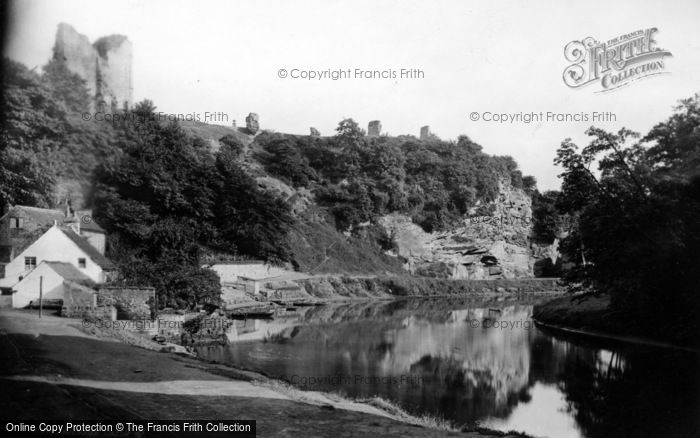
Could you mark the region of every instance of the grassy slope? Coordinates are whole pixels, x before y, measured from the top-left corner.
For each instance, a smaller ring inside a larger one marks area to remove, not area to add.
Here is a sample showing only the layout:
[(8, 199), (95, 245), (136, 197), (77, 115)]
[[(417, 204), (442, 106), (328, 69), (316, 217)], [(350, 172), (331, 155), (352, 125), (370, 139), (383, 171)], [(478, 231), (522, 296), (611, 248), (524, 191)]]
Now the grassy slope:
[(397, 258), (383, 254), (379, 248), (366, 241), (352, 237), (348, 237), (337, 231), (332, 225), (302, 220), (295, 228), (291, 235), (291, 242), (296, 261), (301, 271), (311, 271), (315, 274), (330, 273), (365, 275), (380, 274), (380, 275), (406, 273), (402, 268), (402, 262)]
[(245, 145), (250, 144), (252, 137), (231, 127), (192, 121), (181, 121), (180, 125), (185, 131), (191, 135), (199, 137), (211, 143), (214, 151), (218, 150), (218, 140), (227, 135), (233, 135)]

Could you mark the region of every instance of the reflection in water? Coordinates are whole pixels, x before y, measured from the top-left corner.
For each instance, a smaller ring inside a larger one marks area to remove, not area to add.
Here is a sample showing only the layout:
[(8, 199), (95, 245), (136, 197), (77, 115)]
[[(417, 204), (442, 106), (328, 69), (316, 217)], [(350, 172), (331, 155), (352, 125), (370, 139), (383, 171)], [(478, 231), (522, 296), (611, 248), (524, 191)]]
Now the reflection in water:
[(560, 340), (533, 327), (530, 318), (532, 305), (522, 303), (474, 303), (454, 301), (417, 300), (374, 304), (365, 303), (302, 309), (296, 314), (270, 321), (242, 322), (229, 329), (230, 346), (203, 347), (198, 351), (203, 357), (261, 371), (271, 376), (284, 379), (304, 389), (340, 392), (352, 397), (380, 396), (398, 403), (411, 412), (438, 415), (460, 424), (478, 424), (501, 430), (518, 430), (537, 436), (562, 437), (653, 436), (687, 436), (700, 428), (700, 362), (695, 354), (644, 348), (613, 348)]
[(479, 423), (483, 426), (492, 429), (504, 431), (517, 430), (525, 431), (532, 436), (550, 436), (560, 438), (578, 438), (583, 436), (575, 420), (568, 411), (567, 405), (564, 394), (554, 386), (536, 382), (529, 391), (530, 399), (529, 403), (520, 403), (513, 409), (512, 413), (505, 418), (491, 417)]

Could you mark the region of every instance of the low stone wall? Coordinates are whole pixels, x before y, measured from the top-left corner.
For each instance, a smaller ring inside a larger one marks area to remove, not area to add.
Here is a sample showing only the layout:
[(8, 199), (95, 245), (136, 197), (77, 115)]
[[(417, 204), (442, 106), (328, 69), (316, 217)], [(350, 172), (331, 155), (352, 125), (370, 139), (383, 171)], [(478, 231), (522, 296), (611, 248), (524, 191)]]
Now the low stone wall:
[(97, 306), (112, 306), (117, 310), (117, 319), (134, 320), (151, 320), (154, 313), (155, 305), (155, 289), (150, 287), (102, 287), (97, 294)]
[(63, 294), (62, 305), (60, 314), (64, 317), (73, 318), (94, 317), (97, 309), (96, 296), (96, 291), (83, 285), (68, 281), (64, 281), (63, 286)]
[(158, 330), (158, 335), (165, 337), (168, 340), (175, 340), (180, 341), (183, 327), (187, 316), (178, 314), (160, 314), (157, 320)]

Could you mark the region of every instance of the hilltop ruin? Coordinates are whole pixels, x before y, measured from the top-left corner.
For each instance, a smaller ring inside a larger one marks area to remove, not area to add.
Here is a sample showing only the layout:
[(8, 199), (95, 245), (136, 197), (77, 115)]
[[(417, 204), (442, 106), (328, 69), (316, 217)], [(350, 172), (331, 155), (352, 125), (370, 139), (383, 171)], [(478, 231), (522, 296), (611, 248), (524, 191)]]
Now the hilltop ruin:
[(87, 36), (80, 34), (70, 24), (62, 23), (58, 27), (55, 44), (53, 50), (53, 59), (64, 63), (68, 70), (80, 76), (85, 82), (91, 98), (90, 106), (92, 110), (114, 108), (122, 108), (131, 106), (133, 97), (132, 70), (133, 47), (131, 43), (125, 35), (111, 35), (100, 38), (91, 44)]

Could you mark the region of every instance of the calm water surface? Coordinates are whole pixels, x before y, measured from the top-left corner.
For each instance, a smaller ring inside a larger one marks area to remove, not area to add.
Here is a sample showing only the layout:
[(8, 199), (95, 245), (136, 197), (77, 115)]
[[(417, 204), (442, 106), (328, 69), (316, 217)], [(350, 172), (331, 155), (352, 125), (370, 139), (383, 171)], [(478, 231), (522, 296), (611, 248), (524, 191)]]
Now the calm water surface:
[(430, 414), (446, 418), (457, 424), (478, 425), (500, 430), (515, 430), (542, 437), (679, 437), (700, 436), (700, 355), (681, 351), (625, 345), (608, 345), (562, 338), (537, 329), (530, 319), (533, 302), (475, 301), (444, 299), (334, 305), (301, 309), (277, 317), (272, 321), (238, 321), (229, 331), (230, 346), (200, 347), (197, 353), (208, 359), (252, 369), (289, 382), (305, 390), (333, 391), (352, 397), (378, 396), (393, 401), (414, 414)]

